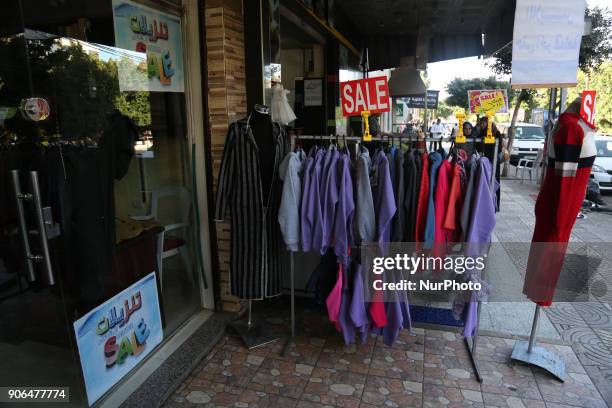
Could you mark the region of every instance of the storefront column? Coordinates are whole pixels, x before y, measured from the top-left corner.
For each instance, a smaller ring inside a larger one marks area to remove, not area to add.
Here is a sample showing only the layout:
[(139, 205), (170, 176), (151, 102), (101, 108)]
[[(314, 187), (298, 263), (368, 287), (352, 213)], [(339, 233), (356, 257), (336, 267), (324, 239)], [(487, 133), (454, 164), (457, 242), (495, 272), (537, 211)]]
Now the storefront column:
[[(208, 109), (211, 140), (209, 149), (212, 162), (213, 182), (213, 192), (216, 192), (223, 150), (229, 124), (245, 116), (247, 111), (246, 104), (244, 31), (242, 12), (240, 8), (233, 10), (224, 5), (213, 7), (207, 2), (204, 9), (207, 55), (208, 99)], [(213, 239), (213, 250), (218, 258), (217, 268), (214, 272), (215, 281), (218, 286), (220, 305), (223, 311), (237, 312), (240, 308), (239, 298), (229, 295), (230, 225), (229, 221), (216, 224), (216, 240)]]

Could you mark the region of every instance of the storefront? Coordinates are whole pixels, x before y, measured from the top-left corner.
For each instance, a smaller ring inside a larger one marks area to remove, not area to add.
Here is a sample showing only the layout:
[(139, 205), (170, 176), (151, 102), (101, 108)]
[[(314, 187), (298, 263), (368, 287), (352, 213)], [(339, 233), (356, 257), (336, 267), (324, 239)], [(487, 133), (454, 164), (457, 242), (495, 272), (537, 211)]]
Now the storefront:
[(100, 401), (110, 390), (134, 371), (204, 307), (213, 308), (207, 218), (200, 225), (198, 214), (206, 209), (206, 189), (203, 158), (204, 149), (200, 59), (200, 35), (197, 2), (169, 1), (10, 1), (3, 5), (0, 41), (0, 109), (0, 194), (2, 205), (0, 220), (0, 346), (3, 356), (0, 382), (3, 386), (16, 385), (69, 387), (71, 406), (86, 406)]

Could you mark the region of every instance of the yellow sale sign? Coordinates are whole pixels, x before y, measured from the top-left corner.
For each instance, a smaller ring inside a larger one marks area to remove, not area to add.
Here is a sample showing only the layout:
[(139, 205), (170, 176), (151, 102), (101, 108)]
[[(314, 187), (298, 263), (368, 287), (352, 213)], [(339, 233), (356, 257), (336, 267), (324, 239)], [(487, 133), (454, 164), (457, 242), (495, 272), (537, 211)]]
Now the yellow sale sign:
[(505, 89), (496, 89), (494, 90), (469, 90), (468, 93), (470, 112), (478, 114), (485, 114), (486, 112), (501, 113), (508, 113), (508, 103), (507, 94)]

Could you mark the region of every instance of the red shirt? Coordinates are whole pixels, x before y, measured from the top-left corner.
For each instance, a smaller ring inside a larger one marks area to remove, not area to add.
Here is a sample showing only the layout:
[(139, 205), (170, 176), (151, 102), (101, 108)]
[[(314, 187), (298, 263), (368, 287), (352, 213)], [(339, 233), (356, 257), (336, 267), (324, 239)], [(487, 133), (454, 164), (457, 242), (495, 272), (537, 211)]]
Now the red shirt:
[(420, 189), (418, 195), (416, 219), (415, 232), (415, 236), (414, 238), (415, 242), (423, 242), (428, 206), (429, 184), (429, 177), (428, 173), (429, 163), (428, 153), (426, 152), (421, 154), (421, 174)]

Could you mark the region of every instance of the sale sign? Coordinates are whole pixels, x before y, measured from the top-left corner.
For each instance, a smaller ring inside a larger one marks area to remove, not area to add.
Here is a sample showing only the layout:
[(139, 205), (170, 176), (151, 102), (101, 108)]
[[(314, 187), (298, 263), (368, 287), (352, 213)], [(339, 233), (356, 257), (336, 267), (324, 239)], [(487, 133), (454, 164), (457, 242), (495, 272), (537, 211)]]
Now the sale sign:
[(486, 114), (487, 112), (500, 113), (507, 113), (508, 111), (507, 107), (508, 103), (507, 93), (505, 89), (495, 89), (493, 90), (469, 90), (468, 95), (469, 105), (471, 113), (482, 114)]
[(580, 112), (581, 117), (591, 128), (595, 129), (596, 98), (596, 90), (586, 90), (582, 92), (582, 98)]
[(368, 111), (371, 113), (380, 113), (390, 111), (390, 103), (387, 77), (377, 77), (373, 78), (367, 78), (340, 83), (341, 99), (343, 116), (356, 116), (361, 114), (361, 112)]
[(89, 312), (73, 323), (89, 405), (93, 405), (101, 396), (119, 381), (144, 359), (163, 340), (163, 332), (155, 271), (151, 273)]

